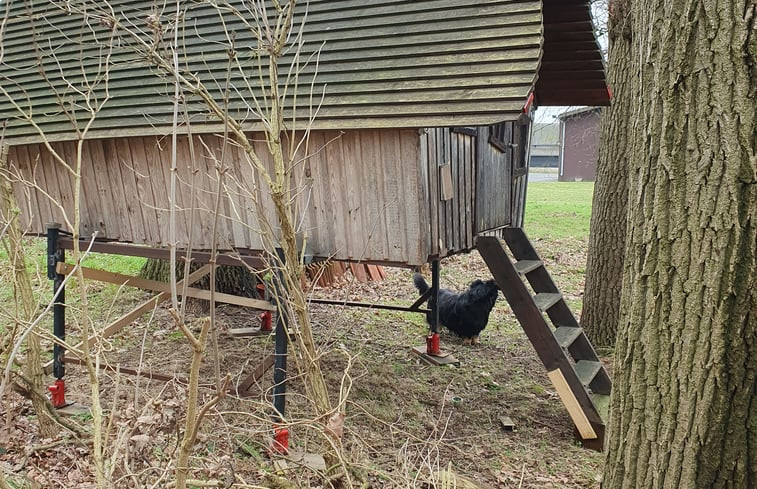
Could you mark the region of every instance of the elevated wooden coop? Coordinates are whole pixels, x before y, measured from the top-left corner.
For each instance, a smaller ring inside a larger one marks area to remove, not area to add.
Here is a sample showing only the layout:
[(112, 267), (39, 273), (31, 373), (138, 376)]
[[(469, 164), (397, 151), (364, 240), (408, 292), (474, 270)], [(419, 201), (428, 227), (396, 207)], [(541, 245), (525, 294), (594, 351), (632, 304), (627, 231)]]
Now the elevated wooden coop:
[[(305, 256), (413, 267), (476, 248), (480, 236), (503, 236), (504, 230), (522, 227), (526, 189), (528, 152), (532, 113), (537, 105), (606, 105), (609, 100), (601, 55), (594, 34), (588, 0), (436, 0), (414, 1), (310, 0), (295, 7), (295, 34), (302, 34), (300, 60), (311, 60), (297, 69), (297, 84), (290, 86), (285, 119), (289, 134), (303, 135), (310, 115), (308, 143), (297, 153), (302, 168), (295, 180)], [(263, 248), (249, 193), (259, 182), (238, 146), (222, 144), (224, 125), (195, 94), (183, 92), (177, 127), (177, 202), (169, 202), (175, 85), (139, 46), (137, 40), (166, 36), (158, 45), (165, 56), (176, 11), (159, 9), (150, 1), (112, 1), (113, 11), (101, 9), (103, 2), (75, 1), (61, 2), (13, 2), (7, 22), (1, 72), (0, 113), (10, 170), (24, 177), (14, 185), (21, 207), (22, 224), (30, 233), (47, 234), (46, 223), (65, 222), (57, 201), (71, 216), (74, 178), (52, 156), (47, 145), (68, 161), (74, 161), (82, 138), (82, 196), (80, 236), (97, 238), (97, 251), (160, 256), (169, 244), (169, 209), (177, 213), (176, 245), (209, 251), (215, 238), (226, 259), (257, 263)], [(258, 154), (270, 160), (252, 100), (264, 100), (264, 90), (253, 82), (260, 72), (258, 39), (250, 33), (243, 2), (229, 1), (230, 8), (218, 10), (206, 3), (184, 2), (181, 7), (181, 63), (221, 99), (231, 50), (240, 69), (231, 71), (225, 86), (233, 86), (227, 110), (253, 137)], [(217, 231), (213, 236), (217, 165), (226, 168)], [(286, 74), (296, 57), (292, 51), (281, 59), (279, 70)], [(109, 96), (94, 118), (88, 109), (105, 100)], [(263, 212), (273, 215), (271, 203), (264, 198)], [(583, 438), (601, 439), (597, 428)], [(435, 274), (431, 306), (439, 283)], [(125, 29), (142, 32), (132, 38)], [(494, 274), (504, 289), (504, 277)]]

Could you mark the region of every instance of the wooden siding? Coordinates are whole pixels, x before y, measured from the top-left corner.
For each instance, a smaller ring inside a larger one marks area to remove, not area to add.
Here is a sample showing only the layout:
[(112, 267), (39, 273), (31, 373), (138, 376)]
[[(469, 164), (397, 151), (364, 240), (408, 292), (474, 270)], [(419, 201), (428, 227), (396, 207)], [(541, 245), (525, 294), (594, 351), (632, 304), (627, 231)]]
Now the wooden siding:
[[(297, 202), (300, 208), (300, 229), (306, 238), (306, 252), (315, 256), (414, 265), (426, 263), (429, 253), (426, 183), (421, 177), (419, 135), (417, 129), (387, 130), (346, 131), (317, 131), (312, 133), (302, 168)], [(89, 236), (96, 232), (99, 238), (156, 246), (168, 246), (169, 240), (170, 139), (137, 137), (114, 140), (91, 140), (85, 142), (82, 182), (81, 235)], [(188, 138), (181, 137), (178, 144), (177, 237), (179, 247), (186, 247), (191, 239), (193, 249), (208, 249), (212, 246), (213, 212), (218, 179), (214, 166), (221, 153), (220, 138), (208, 135), (194, 138), (195, 166), (191, 162)], [(47, 222), (64, 222), (62, 212), (52, 201), (60, 202), (68, 213), (72, 213), (73, 177), (56, 164), (43, 145), (11, 146), (9, 160), (34, 187), (17, 183), (13, 186), (21, 204), (21, 219), (30, 232), (43, 234)], [(254, 175), (240, 150), (231, 144), (226, 148), (224, 190), (216, 236), (220, 249), (262, 249), (259, 227), (249, 189), (255, 188)], [(61, 142), (52, 144), (69, 162), (75, 161), (76, 142)], [(265, 215), (273, 219), (272, 206), (266, 193), (262, 200)], [(464, 153), (470, 145), (455, 141), (454, 151)], [(267, 155), (263, 140), (255, 143), (259, 155)], [(465, 241), (459, 235), (456, 241), (471, 244), (470, 233)]]
[[(286, 103), (291, 107), (295, 94), (300, 105), (287, 116), (305, 117), (311, 112), (307, 102), (311, 86), (317, 98), (324, 93), (314, 125), (315, 129), (484, 125), (516, 118), (535, 84), (541, 53), (542, 33), (541, 1), (533, 0), (339, 0), (313, 0), (297, 4), (295, 24), (299, 27), (307, 8), (307, 20), (303, 29), (303, 60), (321, 48), (317, 65), (299, 66), (297, 87), (290, 87)], [(45, 115), (35, 120), (50, 140), (75, 140), (75, 131), (62, 108), (77, 104), (76, 117), (81, 128), (88, 117), (83, 98), (74, 91), (95, 87), (90, 99), (102, 99), (105, 89), (101, 51), (110, 36), (96, 1), (72, 0), (64, 5), (73, 12), (86, 8), (91, 17), (86, 23), (79, 14), (56, 9), (55, 3), (35, 2), (29, 11), (27, 1), (13, 2), (4, 40), (4, 63), (0, 71), (5, 97), (0, 91), (0, 121), (8, 120), (7, 141), (13, 144), (41, 141), (38, 133), (20, 119), (9, 101), (16, 100), (26, 110)], [(205, 81), (221, 101), (219, 85), (228, 66), (227, 41), (223, 26), (234, 32), (239, 66), (232, 71), (231, 82), (238, 92), (230, 100), (230, 112), (248, 124), (250, 130), (258, 130), (259, 121), (249, 112), (245, 100), (262, 100), (260, 87), (247, 88), (239, 72), (252, 74), (253, 85), (268, 74), (255, 55), (258, 45), (238, 18), (229, 13), (222, 19), (208, 2), (185, 2), (181, 62)], [(135, 42), (122, 37), (113, 53), (108, 77), (109, 99), (93, 123), (87, 137), (100, 138), (165, 134), (171, 126), (174, 88), (169, 79), (146, 64), (145, 60), (127, 47)], [(119, 21), (152, 34), (146, 20), (156, 9), (153, 1), (114, 2)], [(217, 131), (222, 128), (198, 99), (187, 92), (186, 99), (196, 133)], [(294, 58), (290, 51), (281, 61), (280, 73), (286, 74)], [(168, 5), (160, 18), (166, 30), (174, 13)], [(229, 3), (244, 11), (244, 1), (233, 0)]]

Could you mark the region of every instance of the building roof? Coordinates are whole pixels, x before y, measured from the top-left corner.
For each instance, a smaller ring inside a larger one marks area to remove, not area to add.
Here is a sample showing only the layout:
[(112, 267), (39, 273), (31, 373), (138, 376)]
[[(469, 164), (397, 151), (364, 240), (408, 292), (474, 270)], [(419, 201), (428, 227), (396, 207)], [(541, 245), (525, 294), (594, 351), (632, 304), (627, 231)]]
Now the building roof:
[(555, 122), (551, 122), (547, 123), (533, 123), (531, 142), (532, 144), (545, 145), (559, 144), (559, 124)]
[(591, 107), (582, 107), (574, 109), (569, 110), (561, 113), (556, 116), (562, 121), (572, 118), (590, 114), (601, 110), (601, 107), (589, 106)]
[[(582, 104), (590, 93), (546, 82), (576, 80), (576, 69), (585, 66), (584, 80), (605, 84), (599, 50), (588, 49), (594, 40), (587, 0), (543, 1), (523, 0), (312, 0), (298, 3), (294, 22), (298, 29), (304, 21), (301, 63), (310, 58), (309, 64), (300, 68), (297, 86), (289, 89), (288, 105), (297, 96), (297, 116), (303, 121), (318, 107), (313, 129), (334, 129), (484, 125), (517, 118), (535, 87), (539, 104), (571, 98), (571, 104)], [(105, 3), (92, 0), (71, 0), (62, 4), (74, 13), (57, 9), (53, 3), (39, 2), (29, 11), (25, 2), (13, 2), (6, 29), (0, 82), (13, 101), (34, 114), (35, 121), (51, 140), (76, 139), (69, 115), (72, 112), (82, 128), (88, 117), (84, 96), (76, 94), (95, 84), (90, 103), (104, 99), (104, 54), (110, 30), (97, 11)], [(228, 63), (228, 45), (224, 27), (233, 34), (239, 69), (231, 71), (230, 85), (235, 88), (229, 103), (230, 112), (252, 130), (261, 128), (249, 101), (260, 100), (258, 42), (238, 16), (217, 11), (207, 2), (184, 2), (181, 63), (197, 73), (221, 100)], [(173, 114), (173, 83), (130, 47), (134, 40), (121, 36), (115, 41), (108, 77), (109, 98), (92, 125), (89, 137), (165, 134), (170, 130)], [(168, 1), (162, 14), (157, 14), (152, 0), (114, 0), (110, 2), (121, 23), (142, 31), (143, 39), (156, 35), (153, 19), (159, 19), (165, 47), (171, 38), (172, 3)], [(35, 129), (19, 120), (10, 100), (0, 92), (0, 122), (7, 120), (6, 138), (10, 143), (39, 142)], [(185, 95), (194, 131), (217, 131), (222, 127), (195, 95)], [(571, 64), (565, 76), (560, 75), (571, 58), (565, 47), (582, 48), (574, 53), (582, 62)], [(285, 76), (294, 58), (291, 52), (282, 58), (279, 71)], [(228, 3), (244, 12), (245, 1), (232, 0)], [(90, 17), (86, 20), (77, 12), (86, 6)], [(570, 22), (556, 21), (563, 14)], [(247, 73), (249, 84), (239, 74)], [(248, 23), (252, 14), (243, 13)]]
[(559, 124), (555, 122), (548, 123), (533, 123), (530, 145), (530, 156), (555, 156), (559, 155), (560, 140), (559, 135)]

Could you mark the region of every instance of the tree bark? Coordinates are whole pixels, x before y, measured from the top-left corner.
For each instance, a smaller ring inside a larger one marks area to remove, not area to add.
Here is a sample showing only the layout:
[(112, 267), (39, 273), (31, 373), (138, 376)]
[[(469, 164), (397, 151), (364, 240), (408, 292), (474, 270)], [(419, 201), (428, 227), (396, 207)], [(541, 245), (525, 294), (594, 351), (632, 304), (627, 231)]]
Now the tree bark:
[(756, 281), (757, 217), (757, 157), (755, 149), (755, 108), (757, 41), (755, 33), (755, 4), (747, 0), (637, 0), (632, 7), (634, 41), (631, 56), (638, 95), (632, 120), (628, 234), (607, 453), (604, 488), (757, 488), (757, 366)]
[[(229, 266), (220, 265), (216, 270), (216, 291), (246, 297), (258, 298), (256, 287), (258, 282), (256, 276), (245, 267)], [(166, 282), (170, 280), (170, 264), (169, 260), (153, 259), (148, 259), (140, 270), (139, 275), (144, 278)], [(193, 287), (208, 290), (210, 280), (207, 276), (193, 284)], [(183, 279), (184, 263), (180, 261), (177, 265), (177, 280)], [(202, 265), (193, 263), (189, 272), (197, 271)]]
[(634, 98), (631, 92), (631, 60), (630, 56), (631, 38), (629, 11), (629, 0), (614, 0), (609, 6), (608, 32), (610, 41), (608, 55), (608, 82), (613, 94), (611, 106), (605, 109), (602, 116), (598, 165), (593, 200), (585, 286), (581, 324), (594, 346), (609, 347), (614, 345), (619, 317), (624, 253), (625, 248), (628, 187), (628, 143), (629, 119)]

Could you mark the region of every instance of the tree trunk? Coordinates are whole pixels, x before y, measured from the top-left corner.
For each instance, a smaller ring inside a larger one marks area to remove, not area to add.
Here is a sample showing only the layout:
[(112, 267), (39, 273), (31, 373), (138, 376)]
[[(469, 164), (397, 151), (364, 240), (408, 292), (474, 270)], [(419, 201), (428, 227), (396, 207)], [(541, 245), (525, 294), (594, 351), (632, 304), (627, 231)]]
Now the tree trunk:
[[(258, 281), (256, 276), (246, 268), (241, 266), (221, 266), (216, 267), (216, 291), (246, 297), (259, 298), (256, 288)], [(169, 260), (148, 259), (142, 267), (139, 273), (139, 277), (166, 282), (170, 280), (170, 264)], [(194, 283), (192, 287), (208, 290), (210, 280), (208, 275)], [(177, 263), (177, 280), (183, 279), (184, 262)], [(190, 267), (190, 272), (197, 271), (202, 265), (193, 263)]]
[(611, 106), (604, 110), (602, 118), (598, 166), (592, 206), (591, 227), (581, 325), (594, 345), (604, 347), (614, 346), (619, 316), (624, 252), (625, 248), (628, 187), (628, 133), (633, 97), (630, 86), (631, 76), (631, 37), (628, 0), (615, 0), (609, 5), (610, 13), (608, 27), (610, 37), (608, 79), (613, 95)]
[(607, 455), (603, 488), (757, 488), (757, 323), (756, 271), (757, 235), (757, 156), (755, 152), (755, 114), (757, 39), (755, 32), (755, 3), (747, 0), (724, 1), (718, 0), (638, 0), (632, 6), (634, 40), (631, 55), (639, 98), (635, 101), (630, 153), (628, 234)]
[[(12, 276), (16, 307), (16, 321), (25, 328), (34, 320), (37, 309), (30, 274), (27, 269), (27, 262), (23, 242), (23, 234), (18, 217), (18, 207), (8, 178), (2, 178), (0, 185), (0, 217), (3, 223), (8, 223), (6, 247), (9, 263), (13, 271)], [(38, 418), (38, 427), (41, 435), (46, 438), (53, 438), (57, 433), (57, 425), (49, 411), (50, 407), (46, 401), (46, 390), (44, 381), (40, 337), (33, 331), (27, 336), (27, 351), (24, 369), (24, 376), (34, 410)], [(0, 170), (7, 171), (7, 145), (0, 147)]]

